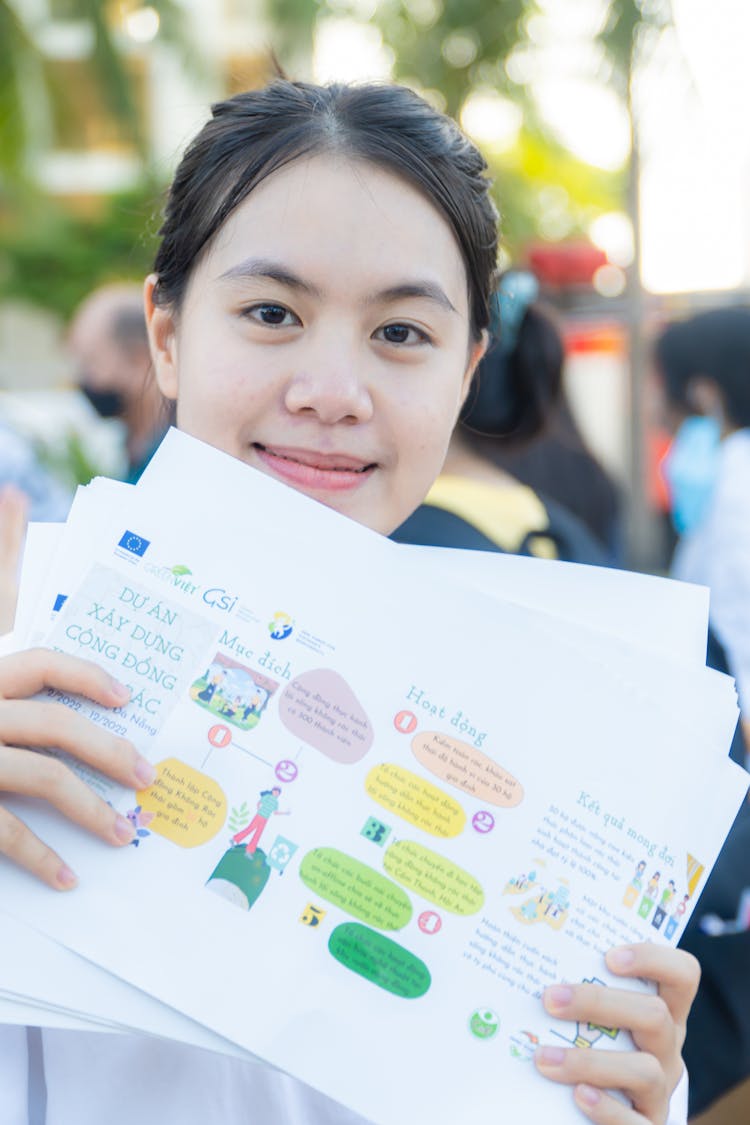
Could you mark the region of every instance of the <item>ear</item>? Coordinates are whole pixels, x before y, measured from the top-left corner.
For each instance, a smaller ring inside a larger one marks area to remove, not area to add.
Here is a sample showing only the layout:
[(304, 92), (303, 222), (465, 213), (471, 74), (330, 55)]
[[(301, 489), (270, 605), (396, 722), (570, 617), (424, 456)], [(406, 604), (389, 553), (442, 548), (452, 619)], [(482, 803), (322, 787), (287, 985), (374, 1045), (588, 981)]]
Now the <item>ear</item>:
[(170, 308), (154, 304), (154, 293), (157, 280), (157, 274), (150, 274), (146, 279), (144, 286), (144, 306), (148, 332), (150, 352), (159, 389), (166, 398), (176, 401), (178, 394), (178, 374), (176, 320), (174, 312)]
[(463, 376), (460, 395), (459, 412), (463, 405), (469, 392), (476, 369), (478, 365), (488, 349), (490, 337), (488, 330), (483, 330), (480, 340), (472, 343), (469, 353), (468, 364)]

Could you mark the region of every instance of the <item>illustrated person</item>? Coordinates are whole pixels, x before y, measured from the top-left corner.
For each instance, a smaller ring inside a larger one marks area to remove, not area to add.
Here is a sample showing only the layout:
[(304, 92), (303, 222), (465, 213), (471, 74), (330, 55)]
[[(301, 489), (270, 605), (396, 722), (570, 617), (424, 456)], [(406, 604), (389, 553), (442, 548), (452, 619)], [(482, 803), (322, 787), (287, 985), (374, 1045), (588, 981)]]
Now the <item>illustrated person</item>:
[(630, 907), (634, 904), (643, 885), (643, 875), (645, 870), (646, 864), (645, 860), (640, 860), (638, 863), (632, 879), (627, 888), (624, 895), (623, 900), (624, 905)]
[(247, 827), (236, 834), (232, 837), (232, 844), (237, 845), (247, 840), (245, 850), (248, 855), (254, 855), (263, 832), (271, 816), (276, 815), (287, 815), (287, 813), (281, 812), (278, 807), (281, 791), (280, 787), (275, 787), (270, 790), (261, 791), (257, 806), (257, 812)]
[[(485, 346), (497, 251), (497, 215), (490, 199), (485, 161), (454, 123), (407, 89), (390, 85), (318, 86), (278, 81), (221, 103), (185, 153), (170, 191), (154, 271), (145, 285), (145, 302), (155, 374), (163, 394), (176, 403), (176, 424), (189, 433), (380, 533), (388, 534), (417, 507), (440, 471), (453, 428)], [(128, 1125), (135, 1120), (199, 1125), (219, 1118), (228, 1125), (365, 1125), (361, 1119), (278, 1070), (149, 1038), (44, 1030), (31, 1073), (43, 1076), (50, 1125)], [(541, 1046), (534, 1057), (541, 1076), (567, 1087), (584, 1117), (601, 1125), (676, 1125), (685, 1121), (681, 1043), (699, 972), (694, 958), (670, 947), (637, 942), (607, 952), (606, 963), (615, 975), (654, 981), (654, 994), (587, 983), (554, 985), (544, 990), (544, 1010), (557, 1018), (628, 1030), (636, 1050), (603, 1052)], [(103, 668), (64, 653), (36, 649), (0, 660), (0, 792), (31, 793), (112, 845), (129, 845), (133, 827), (61, 762), (29, 748), (59, 746), (132, 789), (152, 785), (156, 772), (131, 744), (57, 704), (32, 699), (42, 685), (84, 695), (104, 708), (121, 706), (129, 695)], [(71, 892), (78, 881), (64, 860), (7, 809), (0, 809), (0, 851), (58, 891)], [(28, 1071), (26, 1030), (3, 1026), (0, 1036), (0, 1097), (23, 1103)], [(504, 1107), (487, 1105), (486, 1117), (502, 1119)], [(370, 577), (362, 576), (362, 597), (371, 597)], [(277, 951), (270, 951), (268, 971), (278, 971)]]
[(226, 672), (222, 669), (218, 669), (211, 674), (211, 669), (208, 669), (204, 677), (207, 682), (205, 687), (197, 694), (197, 698), (207, 703), (210, 703), (214, 695), (226, 676)]

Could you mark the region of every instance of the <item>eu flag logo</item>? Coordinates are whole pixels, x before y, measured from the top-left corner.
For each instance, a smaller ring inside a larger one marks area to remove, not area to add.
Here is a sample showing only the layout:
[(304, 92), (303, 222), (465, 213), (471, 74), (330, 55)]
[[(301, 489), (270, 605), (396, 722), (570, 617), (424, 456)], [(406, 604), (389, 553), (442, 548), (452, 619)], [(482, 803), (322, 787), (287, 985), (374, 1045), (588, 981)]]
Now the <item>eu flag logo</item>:
[(145, 553), (151, 542), (129, 531), (125, 532), (117, 545), (132, 554), (137, 556), (142, 557)]

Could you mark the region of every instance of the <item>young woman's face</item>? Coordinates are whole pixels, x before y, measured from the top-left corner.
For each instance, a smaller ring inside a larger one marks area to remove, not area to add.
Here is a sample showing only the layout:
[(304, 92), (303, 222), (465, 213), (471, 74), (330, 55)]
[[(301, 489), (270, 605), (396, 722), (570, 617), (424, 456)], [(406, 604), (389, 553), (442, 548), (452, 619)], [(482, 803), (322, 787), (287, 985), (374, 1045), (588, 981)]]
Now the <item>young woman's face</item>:
[(178, 316), (151, 303), (153, 278), (147, 282), (146, 301), (155, 367), (162, 392), (176, 400), (179, 427), (370, 527), (388, 534), (418, 505), (441, 468), (454, 423), (483, 348), (470, 339), (467, 277), (459, 249), (447, 222), (419, 192), (395, 176), (363, 163), (329, 155), (300, 160), (270, 176), (236, 209), (195, 266)]

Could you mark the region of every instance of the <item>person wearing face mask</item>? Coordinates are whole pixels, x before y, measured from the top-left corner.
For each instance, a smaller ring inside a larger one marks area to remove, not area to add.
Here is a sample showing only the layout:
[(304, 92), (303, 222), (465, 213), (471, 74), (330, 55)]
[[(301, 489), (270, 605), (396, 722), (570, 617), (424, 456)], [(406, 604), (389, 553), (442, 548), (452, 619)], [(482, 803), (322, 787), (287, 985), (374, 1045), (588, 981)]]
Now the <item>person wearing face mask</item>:
[(163, 435), (165, 427), (163, 401), (152, 373), (141, 286), (134, 283), (113, 283), (94, 290), (81, 304), (74, 315), (68, 335), (68, 349), (77, 367), (79, 388), (102, 418), (118, 418), (124, 423), (128, 467), (125, 479), (130, 483), (136, 482)]
[(680, 537), (672, 563), (673, 577), (709, 586), (711, 592), (710, 613), (713, 630), (724, 649), (730, 670), (736, 679), (746, 744), (750, 735), (750, 307), (727, 307), (704, 312), (667, 326), (655, 342), (656, 374), (665, 397), (669, 421), (677, 433), (663, 466), (670, 493), (672, 520)]

